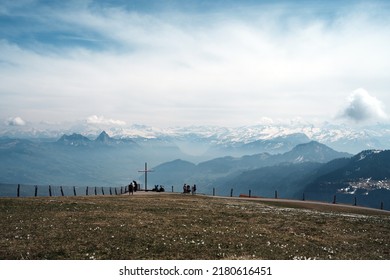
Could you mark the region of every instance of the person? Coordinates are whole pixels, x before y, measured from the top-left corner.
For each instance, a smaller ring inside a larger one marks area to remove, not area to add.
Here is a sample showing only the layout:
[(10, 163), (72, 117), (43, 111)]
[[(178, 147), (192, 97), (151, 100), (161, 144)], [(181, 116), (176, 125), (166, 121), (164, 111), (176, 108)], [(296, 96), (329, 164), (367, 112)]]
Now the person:
[(187, 187), (187, 185), (185, 183), (183, 186), (183, 193), (186, 193)]
[(133, 194), (134, 190), (133, 183), (131, 183), (131, 185), (130, 183), (128, 187), (129, 189), (129, 195), (130, 193)]
[(194, 186), (192, 188), (192, 193), (193, 195), (196, 194), (196, 186), (194, 183)]

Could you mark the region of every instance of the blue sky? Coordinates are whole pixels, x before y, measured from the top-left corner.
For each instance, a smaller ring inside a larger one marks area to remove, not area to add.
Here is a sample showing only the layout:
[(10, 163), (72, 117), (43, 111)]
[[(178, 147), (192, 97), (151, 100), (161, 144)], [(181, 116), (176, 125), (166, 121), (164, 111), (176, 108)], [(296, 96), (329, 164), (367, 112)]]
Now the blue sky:
[(123, 125), (137, 123), (162, 126), (214, 124), (228, 126), (257, 124), (270, 119), (277, 121), (299, 118), (309, 121), (349, 122), (354, 125), (369, 122), (388, 122), (390, 74), (390, 4), (386, 1), (119, 1), (45, 1), (23, 0), (19, 1), (1, 1), (0, 7), (0, 120), (10, 125), (23, 125), (30, 122), (90, 121)]

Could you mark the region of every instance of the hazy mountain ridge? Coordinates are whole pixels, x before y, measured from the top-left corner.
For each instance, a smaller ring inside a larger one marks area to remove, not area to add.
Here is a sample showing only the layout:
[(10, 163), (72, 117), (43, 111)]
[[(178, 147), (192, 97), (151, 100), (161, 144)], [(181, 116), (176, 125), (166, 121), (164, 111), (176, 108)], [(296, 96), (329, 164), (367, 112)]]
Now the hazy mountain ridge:
[[(335, 158), (348, 157), (353, 156), (346, 153), (337, 152), (327, 146), (313, 141), (308, 143), (298, 145), (289, 152), (273, 155), (266, 153), (236, 157), (226, 156), (202, 162), (196, 165), (191, 165), (191, 170), (186, 172), (192, 176), (185, 177), (183, 173), (179, 174), (174, 177), (177, 181), (170, 181), (166, 180), (165, 170), (169, 169), (171, 173), (175, 173), (175, 170), (179, 169), (182, 162), (176, 160), (159, 165), (154, 168), (153, 179), (156, 183), (167, 184), (175, 184), (199, 182), (206, 188), (224, 185), (220, 182), (226, 182), (235, 175), (239, 176), (242, 172), (259, 169), (263, 167), (272, 166), (284, 163), (289, 163), (294, 164), (298, 163), (313, 162), (324, 163)], [(163, 165), (164, 169), (160, 169)]]
[[(313, 140), (324, 144), (336, 150), (343, 151), (355, 154), (365, 149), (390, 149), (390, 124), (379, 124), (356, 128), (346, 125), (334, 125), (327, 123), (316, 125), (299, 121), (283, 124), (274, 123), (259, 125), (235, 127), (199, 126), (160, 128), (143, 125), (120, 126), (96, 125), (85, 123), (70, 123), (63, 125), (63, 129), (59, 129), (59, 124), (26, 124), (25, 126), (13, 127), (0, 123), (0, 137), (27, 138), (46, 138), (57, 139), (63, 135), (75, 133), (80, 134), (91, 139), (100, 134), (102, 130), (106, 131), (113, 139), (162, 139), (178, 144), (192, 144), (197, 156), (201, 153), (210, 152), (208, 148), (224, 150), (229, 150), (235, 156), (265, 151), (272, 153), (281, 153), (291, 150), (295, 145)], [(282, 139), (288, 135), (288, 139)]]

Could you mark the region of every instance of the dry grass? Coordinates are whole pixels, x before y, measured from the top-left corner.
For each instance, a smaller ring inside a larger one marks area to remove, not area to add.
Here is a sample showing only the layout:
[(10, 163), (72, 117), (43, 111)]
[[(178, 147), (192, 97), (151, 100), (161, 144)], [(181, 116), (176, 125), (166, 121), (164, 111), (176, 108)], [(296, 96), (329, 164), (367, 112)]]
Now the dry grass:
[(225, 199), (176, 194), (160, 194), (146, 195), (140, 194), (135, 196), (59, 197), (51, 198), (45, 197), (16, 199), (12, 198), (0, 198), (0, 259), (390, 259), (390, 217), (367, 212), (353, 213), (353, 209), (301, 209), (296, 207), (271, 205), (259, 202), (234, 199)]

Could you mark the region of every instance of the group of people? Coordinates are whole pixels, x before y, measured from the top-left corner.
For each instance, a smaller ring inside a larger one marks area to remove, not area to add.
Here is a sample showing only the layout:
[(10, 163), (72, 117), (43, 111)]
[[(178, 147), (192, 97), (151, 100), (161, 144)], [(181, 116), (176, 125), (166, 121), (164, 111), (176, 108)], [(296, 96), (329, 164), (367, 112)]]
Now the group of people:
[(129, 193), (132, 193), (137, 191), (138, 189), (138, 185), (136, 181), (135, 180), (133, 181), (128, 185), (128, 189)]
[(189, 193), (196, 194), (196, 190), (197, 190), (195, 183), (192, 187), (190, 185), (184, 184), (183, 187), (183, 193)]
[(160, 192), (165, 192), (165, 190), (164, 186), (160, 185), (159, 187), (159, 185), (155, 185), (154, 187), (155, 188), (151, 190), (153, 191)]

